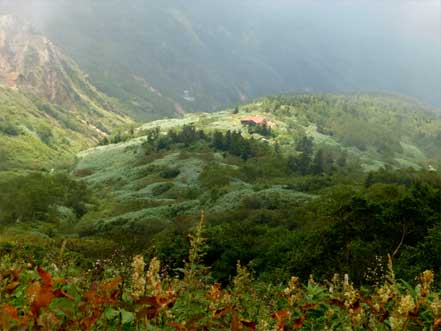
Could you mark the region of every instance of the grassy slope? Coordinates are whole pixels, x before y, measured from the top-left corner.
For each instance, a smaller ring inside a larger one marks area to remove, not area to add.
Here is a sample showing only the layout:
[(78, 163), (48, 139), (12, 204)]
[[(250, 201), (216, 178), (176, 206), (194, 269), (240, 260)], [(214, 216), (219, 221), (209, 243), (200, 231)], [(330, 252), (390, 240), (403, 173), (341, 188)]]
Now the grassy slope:
[(0, 170), (13, 169), (38, 169), (56, 167), (66, 162), (72, 162), (76, 153), (94, 145), (114, 128), (131, 122), (128, 118), (114, 111), (116, 102), (99, 92), (82, 77), (82, 73), (75, 65), (66, 70), (63, 86), (72, 99), (51, 101), (42, 96), (32, 89), (15, 89), (0, 85)]
[[(178, 215), (196, 215), (202, 208), (211, 213), (235, 209), (247, 198), (256, 197), (279, 203), (297, 203), (314, 197), (307, 194), (289, 189), (284, 186), (290, 178), (275, 178), (272, 182), (249, 183), (239, 179), (237, 170), (245, 164), (232, 157), (225, 157), (203, 146), (193, 146), (184, 150), (176, 149), (146, 156), (140, 147), (145, 139), (142, 135), (145, 131), (159, 126), (162, 132), (191, 124), (206, 131), (244, 130), (239, 120), (248, 115), (262, 115), (274, 123), (274, 137), (268, 140), (270, 144), (278, 142), (284, 152), (294, 153), (296, 138), (305, 134), (313, 137), (317, 146), (328, 146), (345, 150), (354, 164), (362, 166), (365, 171), (376, 169), (385, 165), (397, 167), (426, 167), (441, 159), (440, 151), (433, 149), (441, 134), (441, 121), (423, 107), (413, 102), (394, 97), (382, 95), (320, 96), (298, 95), (279, 98), (266, 98), (240, 108), (239, 113), (235, 114), (230, 110), (207, 114), (188, 114), (183, 119), (161, 120), (145, 124), (136, 131), (141, 137), (120, 144), (98, 147), (80, 153), (76, 173), (90, 183), (111, 194), (107, 195), (109, 208), (103, 213), (89, 217), (98, 229), (104, 230), (111, 224), (131, 228), (139, 222), (151, 222), (151, 226), (164, 226)], [(217, 168), (219, 177), (228, 177), (227, 182), (219, 184), (221, 189), (214, 198), (206, 189), (200, 175), (206, 168)], [(179, 169), (179, 175), (173, 179), (162, 178), (161, 173), (168, 168)], [(364, 123), (361, 127), (341, 126), (342, 122), (351, 121), (357, 123), (361, 117)], [(393, 146), (397, 150), (383, 150), (382, 141)], [(258, 140), (263, 137), (254, 135)]]
[[(0, 170), (13, 169), (39, 169), (58, 166), (65, 162), (74, 158), (75, 154), (97, 142), (102, 137), (102, 133), (97, 131), (92, 124), (86, 122), (88, 115), (80, 110), (75, 115), (61, 107), (49, 103), (28, 93), (21, 92), (0, 86)], [(100, 124), (104, 127), (111, 128), (112, 123), (125, 123), (116, 116)], [(90, 116), (93, 122), (94, 117)]]

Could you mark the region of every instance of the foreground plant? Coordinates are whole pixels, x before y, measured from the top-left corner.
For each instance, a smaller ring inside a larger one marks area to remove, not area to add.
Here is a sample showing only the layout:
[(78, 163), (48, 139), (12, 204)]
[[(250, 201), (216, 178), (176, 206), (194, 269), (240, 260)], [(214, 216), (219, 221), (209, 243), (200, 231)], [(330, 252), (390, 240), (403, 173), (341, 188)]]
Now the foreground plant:
[(147, 267), (143, 256), (134, 256), (132, 264), (132, 275), (127, 279), (120, 277), (95, 281), (86, 277), (57, 278), (57, 271), (52, 274), (40, 267), (35, 268), (30, 264), (8, 268), (8, 263), (1, 263), (0, 294), (0, 330), (168, 330), (172, 331), (223, 330), (242, 331), (251, 330), (267, 331), (312, 330), (437, 330), (441, 328), (441, 294), (432, 289), (434, 274), (428, 270), (420, 275), (416, 287), (395, 278), (390, 257), (385, 282), (370, 289), (355, 288), (347, 275), (335, 275), (331, 282), (317, 283), (312, 276), (304, 286), (298, 277), (292, 277), (285, 288), (255, 281), (247, 268), (238, 263), (237, 272), (229, 287), (223, 287), (211, 279), (208, 268), (202, 265), (205, 241), (203, 237), (204, 219), (203, 214), (194, 235), (190, 236), (190, 253), (180, 278), (174, 278), (162, 273), (160, 261), (153, 257)]

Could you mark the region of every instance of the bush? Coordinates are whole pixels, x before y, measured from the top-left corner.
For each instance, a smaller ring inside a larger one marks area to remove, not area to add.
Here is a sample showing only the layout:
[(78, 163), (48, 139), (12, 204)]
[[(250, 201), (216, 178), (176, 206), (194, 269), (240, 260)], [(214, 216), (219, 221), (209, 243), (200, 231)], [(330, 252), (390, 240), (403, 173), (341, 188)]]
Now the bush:
[(37, 173), (24, 176), (19, 176), (0, 183), (0, 221), (12, 223), (10, 222), (47, 221), (55, 221), (57, 217), (56, 206), (63, 206), (72, 209), (78, 218), (85, 214), (87, 210), (86, 206), (91, 195), (85, 184), (76, 181), (64, 174), (54, 174), (52, 175)]
[(152, 194), (155, 196), (159, 196), (167, 192), (174, 187), (174, 184), (172, 183), (159, 183), (152, 188)]
[(175, 168), (167, 168), (160, 172), (160, 174), (161, 178), (166, 179), (171, 179), (175, 178), (180, 174), (180, 170)]
[(7, 135), (12, 136), (16, 136), (20, 135), (20, 130), (16, 127), (12, 125), (8, 125), (8, 123), (6, 126), (0, 127), (0, 132), (2, 132)]

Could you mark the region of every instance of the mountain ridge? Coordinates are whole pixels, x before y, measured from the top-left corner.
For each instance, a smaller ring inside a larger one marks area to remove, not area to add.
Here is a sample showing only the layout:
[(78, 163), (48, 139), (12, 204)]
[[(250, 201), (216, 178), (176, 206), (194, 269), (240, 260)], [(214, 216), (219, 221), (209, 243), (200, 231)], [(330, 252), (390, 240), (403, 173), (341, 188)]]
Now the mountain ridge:
[[(0, 106), (0, 133), (3, 137), (0, 146), (3, 163), (1, 168), (17, 167), (22, 168), (34, 168), (36, 163), (38, 168), (46, 163), (53, 164), (59, 154), (59, 160), (70, 158), (83, 148), (94, 145), (100, 140), (110, 134), (113, 128), (133, 122), (129, 117), (118, 110), (118, 102), (98, 91), (88, 80), (86, 75), (73, 60), (45, 36), (36, 32), (30, 24), (12, 15), (0, 16), (0, 86), (2, 91)], [(32, 150), (38, 150), (41, 154), (34, 154)]]

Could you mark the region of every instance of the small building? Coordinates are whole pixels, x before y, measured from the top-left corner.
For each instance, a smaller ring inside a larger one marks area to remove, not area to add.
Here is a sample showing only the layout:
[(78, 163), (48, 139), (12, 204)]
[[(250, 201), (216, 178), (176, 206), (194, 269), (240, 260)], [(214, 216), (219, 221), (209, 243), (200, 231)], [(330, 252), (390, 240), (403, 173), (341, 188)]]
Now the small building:
[(263, 126), (272, 127), (273, 125), (273, 123), (265, 118), (261, 116), (250, 116), (242, 119), (241, 118), (241, 123), (244, 125), (259, 126)]

